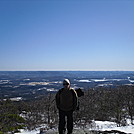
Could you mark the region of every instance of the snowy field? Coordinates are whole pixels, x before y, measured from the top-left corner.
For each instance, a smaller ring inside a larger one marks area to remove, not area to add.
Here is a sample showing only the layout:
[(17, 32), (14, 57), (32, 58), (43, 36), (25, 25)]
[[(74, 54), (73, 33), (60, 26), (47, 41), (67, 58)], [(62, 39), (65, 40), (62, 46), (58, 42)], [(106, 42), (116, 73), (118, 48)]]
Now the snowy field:
[[(74, 128), (74, 130), (73, 134), (94, 134), (90, 131), (94, 130), (97, 131), (108, 131), (115, 130), (126, 133), (127, 134), (134, 134), (134, 125), (132, 125), (121, 127), (117, 127), (116, 123), (112, 122), (104, 121), (96, 121), (94, 122), (95, 126), (93, 128), (92, 126), (92, 130), (90, 127), (86, 126), (86, 128)], [(21, 132), (16, 134), (39, 134), (39, 129), (40, 131), (39, 127), (38, 129), (33, 131), (29, 131), (21, 130)], [(58, 131), (55, 129), (50, 129), (52, 130), (48, 130), (43, 134), (58, 134)]]

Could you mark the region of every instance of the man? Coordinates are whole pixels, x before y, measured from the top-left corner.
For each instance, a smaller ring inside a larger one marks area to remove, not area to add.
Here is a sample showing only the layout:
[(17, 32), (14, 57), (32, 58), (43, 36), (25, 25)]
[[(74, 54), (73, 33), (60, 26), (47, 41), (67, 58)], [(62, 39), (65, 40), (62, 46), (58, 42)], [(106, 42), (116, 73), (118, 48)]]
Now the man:
[(56, 95), (56, 103), (57, 107), (59, 110), (59, 134), (64, 134), (66, 130), (65, 126), (66, 124), (65, 116), (66, 118), (67, 116), (67, 129), (68, 133), (66, 134), (72, 134), (73, 128), (73, 111), (77, 108), (78, 100), (77, 94), (76, 91), (70, 88), (70, 81), (68, 79), (64, 79), (63, 84), (63, 88), (58, 91)]

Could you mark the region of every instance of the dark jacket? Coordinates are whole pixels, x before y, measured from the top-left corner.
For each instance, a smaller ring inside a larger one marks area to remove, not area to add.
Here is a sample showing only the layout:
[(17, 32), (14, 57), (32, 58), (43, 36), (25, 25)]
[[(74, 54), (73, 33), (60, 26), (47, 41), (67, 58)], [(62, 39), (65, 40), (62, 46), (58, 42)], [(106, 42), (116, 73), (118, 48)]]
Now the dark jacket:
[(71, 89), (65, 89), (63, 88), (59, 90), (56, 95), (56, 102), (57, 108), (63, 111), (72, 111), (73, 110), (74, 111), (77, 107), (78, 103), (78, 99), (77, 94), (75, 90), (70, 88)]

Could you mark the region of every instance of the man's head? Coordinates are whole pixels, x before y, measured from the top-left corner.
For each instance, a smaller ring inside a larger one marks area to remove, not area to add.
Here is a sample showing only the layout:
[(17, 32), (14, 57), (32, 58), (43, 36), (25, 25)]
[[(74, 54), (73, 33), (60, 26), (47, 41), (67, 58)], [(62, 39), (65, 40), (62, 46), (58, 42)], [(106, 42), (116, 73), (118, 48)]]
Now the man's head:
[(69, 89), (70, 87), (70, 81), (68, 79), (64, 79), (63, 81), (63, 85), (65, 89)]

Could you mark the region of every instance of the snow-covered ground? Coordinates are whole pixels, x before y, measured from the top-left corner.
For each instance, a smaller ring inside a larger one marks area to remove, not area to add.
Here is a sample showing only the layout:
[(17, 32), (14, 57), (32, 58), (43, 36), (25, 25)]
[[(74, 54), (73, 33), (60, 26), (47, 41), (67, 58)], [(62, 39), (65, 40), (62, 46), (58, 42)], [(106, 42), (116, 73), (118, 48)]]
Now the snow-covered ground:
[(94, 130), (107, 131), (116, 130), (122, 132), (124, 132), (128, 134), (128, 133), (131, 134), (129, 133), (134, 134), (134, 125), (130, 125), (121, 127), (117, 127), (117, 124), (113, 122), (103, 121), (104, 122), (100, 121), (95, 121), (96, 127), (96, 129)]
[[(85, 134), (85, 132), (88, 134), (89, 131), (89, 134), (91, 130), (102, 131), (107, 131), (116, 130), (122, 132), (124, 132), (128, 134), (134, 134), (134, 125), (130, 125), (122, 127), (117, 127), (117, 124), (113, 122), (105, 121), (94, 121), (94, 124), (91, 129), (90, 126), (85, 126), (87, 127), (82, 129), (80, 128), (74, 128), (74, 134), (79, 134), (77, 133), (81, 134)], [(39, 134), (40, 129), (38, 127), (38, 129), (33, 131), (29, 131), (21, 130), (21, 132), (16, 134)], [(46, 131), (46, 134), (58, 134), (57, 129), (51, 129), (50, 131), (50, 129)]]

